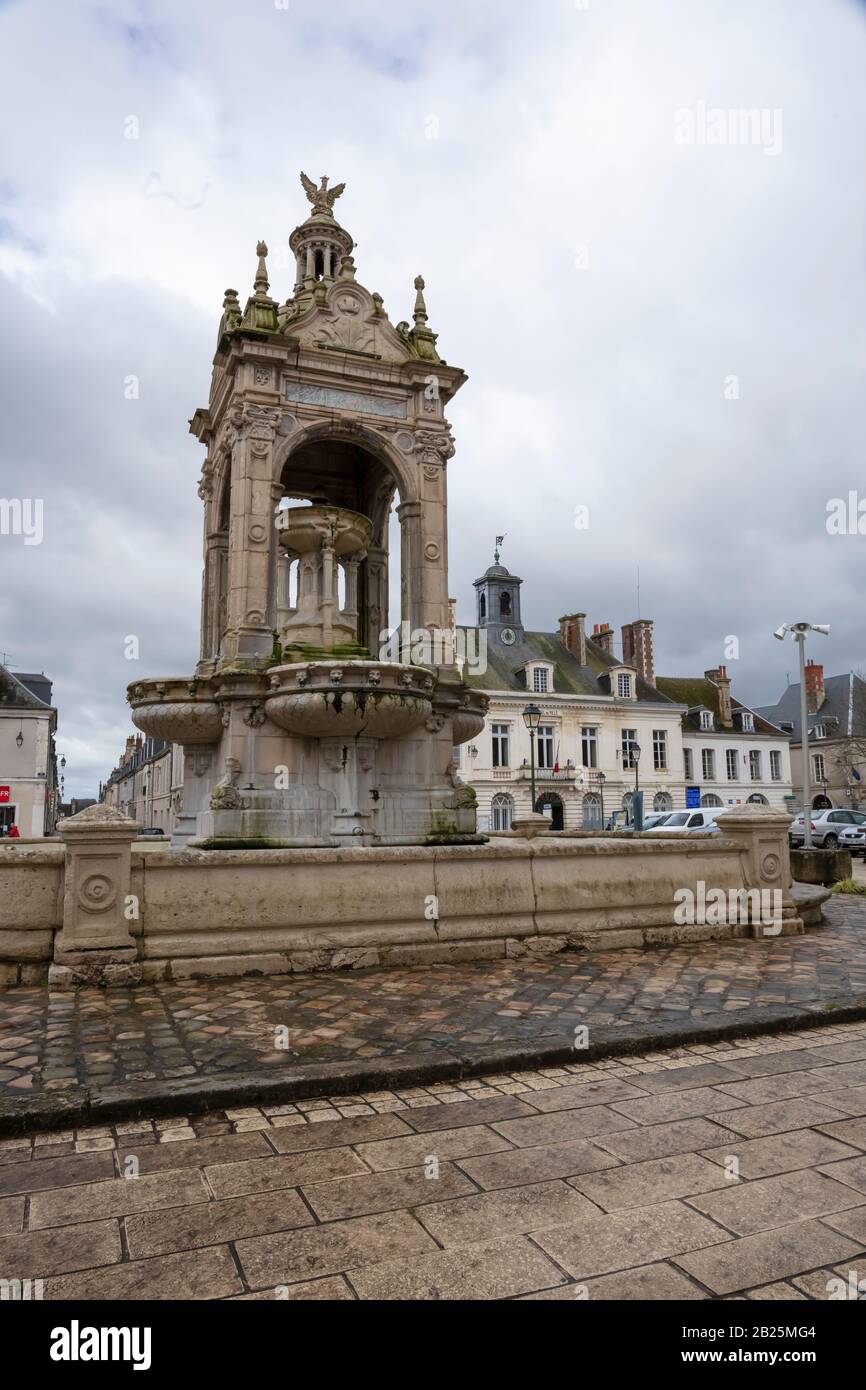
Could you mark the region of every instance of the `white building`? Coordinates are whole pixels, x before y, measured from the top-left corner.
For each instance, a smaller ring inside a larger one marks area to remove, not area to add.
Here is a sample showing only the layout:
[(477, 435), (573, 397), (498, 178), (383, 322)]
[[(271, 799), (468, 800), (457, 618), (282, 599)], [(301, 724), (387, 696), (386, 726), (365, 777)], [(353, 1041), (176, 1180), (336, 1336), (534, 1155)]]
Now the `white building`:
[(561, 618), (557, 633), (527, 632), (520, 621), (520, 580), (497, 562), (476, 582), (477, 631), (463, 635), (464, 650), (483, 653), (477, 669), (463, 669), (467, 683), (488, 693), (490, 704), (483, 732), (455, 751), (461, 778), (475, 789), (478, 800), (478, 827), (480, 831), (509, 829), (512, 819), (532, 811), (530, 737), (522, 713), (530, 701), (542, 711), (535, 743), (536, 809), (551, 815), (554, 829), (593, 829), (628, 810), (637, 781), (644, 794), (644, 812), (680, 808), (685, 804), (681, 706), (652, 685), (652, 623), (642, 619), (623, 628), (623, 659), (613, 655), (613, 630), (605, 623), (588, 638), (582, 612)]
[(39, 838), (53, 833), (59, 809), (56, 781), (56, 761), (54, 737), (57, 725), (57, 713), (51, 702), (51, 681), (41, 673), (13, 673), (0, 664), (0, 834), (5, 836), (14, 825), (20, 838)]
[(685, 764), (685, 790), (687, 805), (724, 806), (749, 801), (794, 811), (789, 734), (759, 713), (731, 697), (731, 682), (724, 666), (705, 672), (704, 678), (657, 678), (658, 690), (687, 708), (682, 721), (682, 739)]

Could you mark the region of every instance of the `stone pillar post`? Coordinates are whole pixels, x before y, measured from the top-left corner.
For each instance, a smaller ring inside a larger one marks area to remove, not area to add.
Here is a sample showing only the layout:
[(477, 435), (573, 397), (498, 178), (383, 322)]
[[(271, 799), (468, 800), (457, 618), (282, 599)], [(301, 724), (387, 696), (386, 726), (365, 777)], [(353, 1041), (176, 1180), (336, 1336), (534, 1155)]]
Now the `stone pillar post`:
[(365, 565), (366, 583), (366, 611), (365, 620), (359, 623), (359, 640), (365, 643), (373, 658), (377, 660), (382, 642), (381, 633), (388, 628), (388, 551), (381, 547), (371, 547), (368, 552)]
[(279, 413), (273, 408), (245, 406), (240, 424), (243, 436), (234, 444), (232, 478), (229, 562), (228, 626), (224, 642), (224, 655), (230, 659), (266, 655), (272, 647), (271, 621), (272, 607), (271, 558), (274, 548), (272, 493), (272, 457), (274, 433)]
[(753, 935), (764, 936), (798, 934), (803, 931), (803, 924), (791, 895), (792, 880), (788, 839), (788, 829), (792, 820), (789, 813), (756, 803), (744, 803), (734, 807), (717, 817), (716, 823), (721, 833), (738, 841), (744, 874), (744, 888), (766, 894), (765, 905), (780, 904), (780, 930), (773, 930), (774, 924), (754, 922)]
[(280, 632), (288, 619), (295, 610), (291, 603), (291, 568), (293, 561), (299, 557), (293, 552), (279, 548), (277, 554), (276, 621), (277, 628)]
[(455, 450), (448, 434), (423, 430), (416, 437), (419, 472), (418, 486), (420, 501), (402, 504), (398, 509), (404, 538), (404, 578), (408, 573), (408, 616), (412, 630), (426, 628), (441, 635), (450, 629), (450, 609), (448, 589), (446, 462)]
[(54, 961), (50, 971), (50, 983), (59, 987), (83, 984), (131, 983), (140, 978), (136, 946), (129, 927), (138, 914), (127, 914), (131, 872), (131, 845), (141, 827), (111, 806), (98, 804), (60, 822), (58, 828), (66, 847), (63, 925), (55, 940)]
[(345, 601), (342, 611), (343, 616), (350, 619), (354, 622), (356, 636), (363, 638), (358, 629), (358, 590), (359, 568), (362, 556), (349, 556), (343, 563), (345, 582)]
[(322, 645), (327, 650), (333, 646), (333, 633), (334, 613), (338, 591), (334, 545), (325, 539), (322, 544), (320, 555), (320, 602)]

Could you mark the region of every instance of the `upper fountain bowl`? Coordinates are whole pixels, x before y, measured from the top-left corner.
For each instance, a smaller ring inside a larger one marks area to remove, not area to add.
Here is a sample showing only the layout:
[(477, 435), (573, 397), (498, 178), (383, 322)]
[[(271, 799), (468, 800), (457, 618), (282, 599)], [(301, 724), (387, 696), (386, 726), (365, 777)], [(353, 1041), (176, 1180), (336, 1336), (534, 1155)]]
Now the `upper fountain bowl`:
[(299, 555), (317, 551), (328, 541), (337, 556), (353, 555), (365, 551), (372, 538), (373, 522), (364, 515), (345, 508), (323, 504), (314, 504), (307, 507), (295, 507), (281, 510), (275, 515), (280, 546)]
[(396, 738), (418, 727), (432, 714), (433, 673), (427, 668), (396, 663), (361, 661), (338, 662), (333, 660), (278, 666), (270, 670), (272, 693), (266, 698), (266, 713), (273, 723), (293, 734), (320, 738), (365, 736), (373, 738)]

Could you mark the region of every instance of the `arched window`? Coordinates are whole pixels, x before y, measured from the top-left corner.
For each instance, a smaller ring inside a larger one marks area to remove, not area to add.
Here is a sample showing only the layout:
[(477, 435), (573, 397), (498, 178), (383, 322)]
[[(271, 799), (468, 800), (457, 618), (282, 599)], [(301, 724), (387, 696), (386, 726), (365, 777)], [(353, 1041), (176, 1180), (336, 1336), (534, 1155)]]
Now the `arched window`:
[(722, 799), (715, 794), (708, 793), (701, 796), (701, 807), (719, 807), (723, 805)]
[(511, 616), (511, 595), (507, 592), (502, 592), (500, 595), (500, 616)]
[(582, 806), (583, 806), (582, 821), (584, 829), (600, 829), (602, 825), (601, 804), (601, 797), (596, 793), (589, 793), (584, 796)]
[(667, 793), (661, 792), (655, 795), (653, 802), (653, 810), (657, 812), (670, 812), (673, 808), (671, 795)]
[(504, 793), (499, 793), (493, 796), (491, 805), (492, 819), (492, 830), (497, 831), (509, 831), (512, 825), (514, 805), (512, 797)]
[(764, 795), (757, 793), (753, 793), (748, 798), (748, 803), (767, 805), (769, 804), (767, 799)]
[(484, 620), (486, 615), (486, 598), (484, 594), (481, 594), (479, 601), (479, 615), (481, 620)]

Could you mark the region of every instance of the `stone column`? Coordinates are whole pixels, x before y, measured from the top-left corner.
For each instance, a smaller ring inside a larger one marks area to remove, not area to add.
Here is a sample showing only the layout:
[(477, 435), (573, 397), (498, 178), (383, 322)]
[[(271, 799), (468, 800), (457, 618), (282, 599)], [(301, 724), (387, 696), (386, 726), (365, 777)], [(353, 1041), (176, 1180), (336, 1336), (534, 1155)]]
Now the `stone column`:
[(272, 408), (244, 406), (242, 421), (242, 437), (234, 444), (229, 545), (228, 625), (223, 648), (225, 658), (252, 657), (269, 653), (272, 646), (270, 619), (272, 607), (271, 556), (273, 547), (272, 466), (273, 441), (278, 412)]
[(408, 613), (401, 616), (408, 617), (411, 629), (426, 628), (440, 635), (450, 629), (450, 611), (447, 570), (447, 519), (446, 460), (455, 452), (448, 434), (422, 430), (416, 437), (419, 474), (418, 483), (419, 501), (401, 504), (398, 508), (403, 536), (403, 578), (407, 579)]
[(371, 547), (368, 552), (364, 569), (366, 577), (366, 614), (363, 622), (359, 622), (359, 640), (364, 642), (374, 659), (378, 658), (382, 640), (380, 633), (388, 629), (388, 550), (381, 547)]
[(56, 938), (49, 983), (59, 987), (81, 984), (131, 983), (140, 977), (136, 946), (130, 931), (130, 922), (137, 919), (138, 912), (127, 913), (131, 874), (131, 845), (141, 827), (109, 805), (98, 804), (60, 822), (58, 828), (66, 847), (63, 925)]
[(755, 803), (744, 803), (733, 807), (717, 817), (716, 823), (721, 833), (738, 841), (744, 873), (744, 888), (768, 894), (767, 902), (770, 906), (777, 891), (780, 896), (776, 901), (781, 904), (781, 928), (775, 931), (772, 924), (754, 922), (753, 935), (764, 936), (798, 934), (803, 931), (803, 924), (791, 895), (792, 880), (788, 839), (788, 829), (792, 820), (789, 813)]

